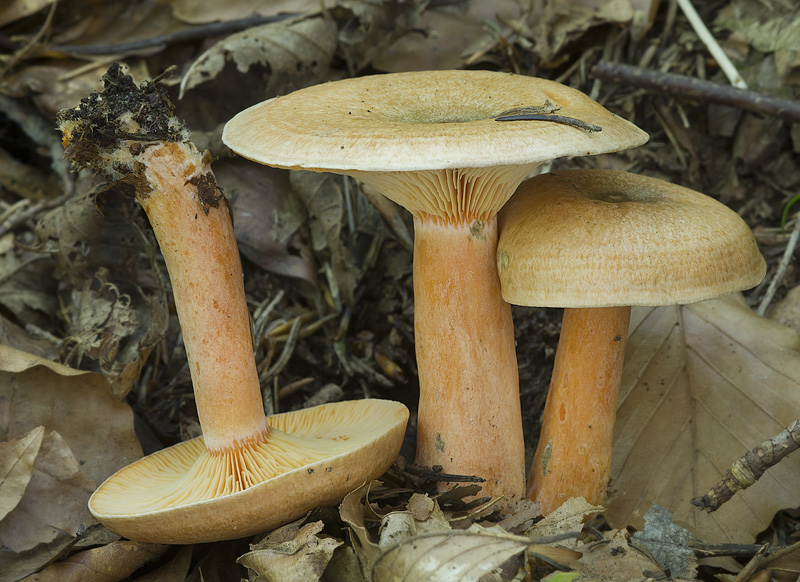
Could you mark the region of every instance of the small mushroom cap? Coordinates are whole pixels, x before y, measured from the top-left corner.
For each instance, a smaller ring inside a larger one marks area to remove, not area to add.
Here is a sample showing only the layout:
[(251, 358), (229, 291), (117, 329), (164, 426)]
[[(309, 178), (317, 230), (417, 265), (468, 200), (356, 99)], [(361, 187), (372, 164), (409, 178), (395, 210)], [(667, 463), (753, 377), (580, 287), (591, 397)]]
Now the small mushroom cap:
[(366, 399), (330, 404), (268, 417), (271, 430), (268, 442), (251, 444), (239, 450), (216, 455), (208, 454), (201, 437), (178, 444), (148, 456), (118, 471), (97, 489), (89, 501), (89, 508), (98, 520), (115, 533), (137, 541), (180, 544), (199, 543), (238, 538), (270, 530), (300, 517), (315, 507), (339, 503), (348, 492), (383, 473), (395, 459), (400, 449), (409, 411), (399, 402)]
[[(549, 80), (497, 72), (455, 70), (412, 72), (369, 76), (319, 84), (255, 105), (236, 115), (225, 127), (222, 140), (234, 151), (259, 163), (286, 168), (325, 171), (400, 172), (536, 164), (562, 156), (596, 154), (639, 146), (647, 141), (648, 135), (626, 120), (621, 119), (579, 91)], [(597, 133), (548, 121), (495, 121), (496, 117), (513, 108), (545, 106), (548, 102), (561, 109), (555, 113), (602, 127)]]
[(714, 199), (689, 189), (657, 179), (629, 173), (609, 170), (572, 170), (541, 175), (523, 182), (499, 214), (498, 268), (504, 300), (517, 305), (560, 307), (591, 307), (686, 304), (723, 296), (757, 285), (765, 276), (766, 266), (750, 228), (736, 213)]

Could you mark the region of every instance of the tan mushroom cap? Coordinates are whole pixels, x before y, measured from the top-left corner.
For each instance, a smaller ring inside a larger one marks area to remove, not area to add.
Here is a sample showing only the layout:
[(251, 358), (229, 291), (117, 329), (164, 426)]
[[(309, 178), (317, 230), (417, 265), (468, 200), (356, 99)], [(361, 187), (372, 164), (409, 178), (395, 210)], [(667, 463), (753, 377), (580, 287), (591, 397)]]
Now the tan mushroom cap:
[[(235, 152), (255, 161), (277, 167), (323, 171), (407, 172), (412, 171), (536, 164), (561, 156), (595, 154), (638, 146), (647, 141), (648, 135), (629, 122), (616, 116), (582, 93), (559, 83), (538, 78), (497, 72), (452, 70), (413, 72), (368, 76), (321, 84), (261, 103), (238, 113), (225, 127), (222, 140)], [(493, 119), (509, 109), (544, 105), (547, 101), (560, 108), (557, 114), (600, 126), (603, 130), (595, 133), (547, 121), (498, 122)]]
[(499, 214), (498, 268), (504, 299), (512, 304), (557, 307), (597, 307), (643, 305), (686, 304), (723, 296), (757, 285), (764, 278), (766, 267), (750, 228), (736, 213), (714, 199), (689, 189), (654, 178), (610, 170), (573, 170), (541, 175), (524, 182)]
[(234, 453), (211, 455), (206, 451), (202, 437), (178, 444), (148, 456), (122, 469), (103, 483), (90, 498), (89, 507), (96, 518), (117, 534), (139, 541), (162, 543), (198, 543), (238, 538), (269, 530), (298, 518), (316, 507), (338, 503), (349, 492), (371, 479), (378, 477), (391, 465), (400, 449), (408, 416), (407, 408), (398, 402), (366, 399), (325, 405), (267, 417), (271, 430), (268, 442), (252, 445)]

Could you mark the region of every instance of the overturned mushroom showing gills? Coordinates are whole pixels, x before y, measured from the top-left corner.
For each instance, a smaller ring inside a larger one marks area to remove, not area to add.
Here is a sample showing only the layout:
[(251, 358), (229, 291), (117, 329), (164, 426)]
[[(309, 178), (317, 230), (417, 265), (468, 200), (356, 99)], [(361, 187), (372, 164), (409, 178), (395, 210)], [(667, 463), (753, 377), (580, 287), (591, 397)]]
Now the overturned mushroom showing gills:
[(77, 109), (61, 111), (59, 119), (67, 154), (77, 167), (89, 167), (133, 192), (150, 220), (169, 272), (187, 354), (203, 437), (169, 447), (125, 467), (101, 485), (88, 503), (93, 514), (112, 531), (134, 540), (164, 543), (194, 543), (236, 538), (268, 530), (297, 518), (316, 506), (338, 503), (346, 493), (384, 472), (398, 454), (409, 412), (400, 403), (376, 400), (339, 403), (265, 418), (254, 354), (239, 255), (227, 202), (217, 188), (208, 160), (194, 148), (182, 123), (172, 116), (172, 106), (163, 90), (152, 83), (135, 84), (114, 65), (104, 77), (105, 91), (85, 98)]
[(668, 305), (692, 303), (723, 296), (757, 285), (765, 275), (765, 263), (750, 229), (736, 213), (708, 196), (657, 179), (611, 170), (573, 170), (542, 175), (522, 183), (499, 216), (498, 268), (504, 299), (515, 305), (566, 307), (538, 446), (529, 475), (528, 495), (541, 503), (543, 511), (550, 513), (570, 497), (580, 496), (597, 505), (606, 497), (620, 378), (632, 305)]
[[(597, 154), (644, 144), (648, 135), (577, 91), (554, 82), (530, 77), (483, 71), (427, 71), (370, 76), (313, 86), (254, 106), (235, 116), (226, 126), (222, 140), (236, 152), (255, 161), (277, 167), (352, 175), (409, 210), (415, 218), (414, 276), (416, 350), (420, 384), (416, 463), (452, 473), (485, 477), (484, 493), (514, 499), (523, 495), (525, 470), (516, 359), (510, 308), (501, 301), (495, 261), (497, 235), (496, 214), (523, 178), (540, 163), (560, 156)], [(591, 123), (589, 129), (562, 123), (566, 118)], [(517, 120), (514, 114), (523, 111), (536, 118)], [(546, 116), (557, 113), (559, 120)]]

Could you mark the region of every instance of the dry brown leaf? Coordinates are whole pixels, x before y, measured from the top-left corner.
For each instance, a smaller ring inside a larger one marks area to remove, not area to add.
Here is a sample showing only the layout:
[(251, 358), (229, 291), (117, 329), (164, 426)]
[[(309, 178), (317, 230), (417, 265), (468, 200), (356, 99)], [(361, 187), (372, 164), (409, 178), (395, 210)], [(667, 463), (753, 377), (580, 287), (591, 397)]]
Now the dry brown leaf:
[(372, 538), (366, 526), (365, 515), (365, 502), (371, 490), (376, 488), (381, 484), (377, 481), (373, 481), (360, 487), (347, 495), (339, 506), (340, 517), (350, 528), (352, 545), (356, 551), (364, 580), (370, 580), (372, 567), (380, 553), (380, 547)]
[[(162, 36), (187, 28), (185, 24), (175, 18), (169, 8), (154, 0), (141, 0), (133, 6), (127, 3), (103, 2), (98, 3), (94, 0), (69, 0), (69, 18), (57, 27), (51, 41), (52, 45), (60, 45), (65, 52), (69, 52), (70, 46), (100, 46), (104, 47)], [(156, 45), (122, 51), (118, 50), (106, 50), (105, 54), (112, 54), (120, 61), (129, 55), (148, 56), (162, 51), (165, 45)], [(105, 69), (109, 61), (100, 58), (101, 68)]]
[(53, 431), (44, 437), (34, 465), (31, 479), (20, 502), (0, 523), (0, 543), (2, 547), (17, 553), (26, 552), (41, 544), (49, 544), (57, 539), (66, 537), (67, 542), (77, 536), (81, 529), (97, 523), (88, 511), (87, 503), (96, 486), (81, 470), (78, 462), (66, 442), (57, 432)]
[(431, 70), (460, 68), (468, 56), (467, 49), (490, 36), (482, 21), (499, 18), (507, 20), (521, 17), (521, 4), (515, 0), (495, 0), (491, 2), (469, 2), (466, 10), (460, 10), (461, 6), (445, 5), (426, 9), (420, 16), (416, 26), (398, 39), (379, 56), (372, 61), (372, 65), (379, 70), (387, 72), (399, 72), (413, 70)]
[(767, 316), (771, 319), (782, 325), (789, 327), (800, 333), (800, 286), (790, 289), (782, 300), (772, 305), (767, 312)]
[(690, 499), (703, 494), (720, 479), (731, 463), (752, 447), (784, 429), (800, 413), (800, 339), (794, 331), (756, 315), (736, 296), (687, 306), (634, 309), (620, 395), (612, 465), (612, 484), (606, 517), (614, 527), (634, 526), (641, 529), (643, 517), (653, 502), (673, 510), (675, 522), (686, 526), (704, 541), (748, 543), (768, 525), (777, 510), (800, 506), (800, 457), (790, 456), (767, 472), (761, 480), (710, 515), (689, 504)]
[[(0, 149), (0, 183), (3, 184), (3, 189), (19, 198), (34, 201), (42, 200), (44, 198), (56, 198), (61, 192), (61, 187), (54, 173), (42, 174), (41, 170), (17, 159), (11, 153), (4, 149)], [(3, 236), (11, 236), (10, 232)]]
[(0, 522), (18, 505), (24, 494), (33, 474), (34, 461), (39, 451), (44, 433), (44, 426), (33, 428), (29, 433), (18, 439), (8, 442), (0, 443)]
[(467, 14), (462, 14), (441, 8), (427, 10), (421, 15), (418, 26), (399, 38), (380, 55), (373, 60), (373, 66), (380, 71), (393, 73), (411, 70), (434, 70), (459, 68), (463, 61), (462, 55), (467, 46), (484, 36), (485, 30), (481, 23)]
[(318, 537), (324, 526), (322, 520), (300, 526), (303, 519), (281, 528), (270, 534), (262, 541), (252, 546), (250, 551), (242, 556), (236, 561), (254, 572), (265, 582), (315, 582), (319, 580), (332, 556), (335, 549), (344, 543), (336, 538)]
[(20, 324), (33, 324), (42, 329), (50, 329), (53, 325), (58, 307), (56, 299), (56, 282), (52, 279), (53, 263), (47, 256), (27, 250), (16, 245), (0, 255), (0, 302), (5, 312), (13, 315)]
[(339, 0), (329, 10), (336, 21), (340, 23), (340, 29), (338, 35), (337, 54), (343, 58), (351, 75), (355, 74), (366, 67), (398, 38), (416, 26), (420, 14), (428, 2), (419, 0)]
[(185, 582), (191, 563), (193, 546), (183, 546), (171, 560), (162, 566), (151, 572), (136, 578), (134, 582)]
[(163, 554), (170, 546), (129, 541), (118, 541), (96, 548), (79, 552), (64, 560), (51, 564), (38, 573), (25, 578), (20, 582), (116, 582), (124, 580), (145, 564)]
[(322, 174), (306, 171), (292, 171), (290, 175), (292, 187), (303, 201), (308, 213), (314, 250), (318, 252), (328, 250), (335, 280), (345, 304), (353, 306), (353, 294), (359, 273), (352, 254), (342, 240), (341, 234), (345, 207), (342, 176), (330, 174)]
[(95, 483), (100, 483), (115, 471), (141, 457), (142, 451), (133, 429), (133, 415), (129, 406), (115, 399), (110, 392), (107, 382), (100, 375), (72, 369), (5, 346), (0, 347), (0, 440), (10, 440), (25, 434), (32, 428), (43, 424), (48, 431), (55, 430), (63, 437), (74, 454), (83, 472)]
[(569, 499), (558, 508), (545, 517), (528, 530), (525, 534), (535, 538), (543, 538), (568, 534), (573, 534), (573, 540), (565, 539), (559, 544), (566, 547), (574, 547), (583, 528), (584, 523), (588, 517), (602, 512), (605, 508), (591, 504), (581, 497)]
[(95, 360), (97, 367), (109, 381), (116, 397), (123, 398), (139, 378), (140, 372), (150, 352), (164, 337), (167, 331), (168, 315), (166, 288), (156, 256), (156, 244), (136, 204), (118, 191), (107, 190), (95, 196), (89, 183), (84, 183), (83, 195), (76, 196), (46, 214), (35, 229), (40, 249), (51, 254), (58, 266), (55, 277), (62, 277), (72, 286), (71, 303), (68, 308), (68, 335), (62, 343), (62, 361), (72, 366), (84, 368), (88, 367), (87, 359)]
[(22, 350), (50, 360), (57, 360), (59, 356), (59, 343), (57, 338), (49, 337), (32, 337), (21, 327), (0, 314), (0, 344), (11, 345)]
[(353, 548), (349, 544), (339, 548), (334, 554), (325, 571), (325, 580), (333, 582), (365, 582), (363, 574), (361, 570), (358, 558)]
[(563, 2), (556, 0), (546, 0), (541, 11), (534, 11), (530, 14), (528, 22), (534, 33), (535, 46), (534, 50), (545, 64), (550, 64), (570, 42), (580, 37), (591, 27), (609, 23), (630, 23), (635, 15), (630, 0), (574, 0), (570, 2)]
[(100, 86), (100, 79), (106, 67), (90, 68), (79, 73), (71, 70), (81, 63), (77, 61), (62, 61), (51, 64), (47, 62), (25, 67), (9, 74), (5, 81), (4, 88), (8, 95), (17, 98), (30, 98), (45, 115), (52, 119), (60, 109), (77, 106), (81, 99)]
[(157, 0), (163, 4), (171, 5), (175, 17), (189, 23), (200, 23), (221, 22), (244, 18), (257, 14), (263, 16), (271, 16), (303, 12), (320, 8), (320, 0), (271, 0), (267, 3), (262, 0), (230, 0), (223, 3), (217, 2), (197, 2), (197, 0)]
[(183, 76), (180, 87), (179, 99), (190, 99), (197, 111), (186, 116), (188, 124), (196, 129), (212, 129), (245, 108), (266, 99), (327, 80), (329, 65), (336, 47), (337, 24), (327, 17), (316, 15), (297, 18), (254, 27), (228, 36), (216, 43), (198, 57)]
[(629, 545), (624, 530), (613, 530), (604, 534), (604, 539), (579, 546), (579, 551), (583, 554), (575, 568), (580, 575), (579, 580), (583, 582), (629, 582), (648, 579), (662, 579), (663, 573), (659, 565), (646, 554)]
[(40, 10), (51, 5), (55, 0), (12, 0), (0, 13), (0, 27), (36, 13)]
[(46, 433), (35, 461), (31, 479), (20, 502), (0, 523), (0, 541), (6, 550), (0, 552), (0, 581), (15, 580), (39, 568), (51, 560), (96, 521), (88, 511), (87, 502), (96, 485), (121, 467), (141, 457), (141, 449), (133, 430), (133, 416), (129, 407), (114, 398), (106, 381), (100, 375), (76, 370), (0, 345), (0, 440), (12, 440), (23, 436), (38, 426), (45, 426)]
[(800, 542), (796, 542), (790, 546), (776, 552), (763, 559), (760, 564), (760, 568), (769, 568), (771, 575), (770, 580), (776, 580), (779, 582), (796, 582), (800, 577)]
[(744, 34), (751, 45), (758, 50), (765, 53), (781, 50), (787, 50), (796, 51), (800, 50), (800, 8), (797, 4), (778, 2), (766, 4), (757, 0), (733, 0), (729, 5), (719, 12), (714, 24), (719, 27)]
[(467, 531), (458, 530), (420, 533), (401, 542), (390, 545), (383, 550), (372, 568), (372, 581), (377, 582), (388, 580), (401, 580), (408, 582), (477, 582), (481, 577), (527, 549), (532, 541), (526, 537), (513, 535), (496, 528), (489, 530), (473, 524)]
[(407, 510), (389, 512), (381, 520), (379, 547), (385, 548), (395, 543), (403, 541), (423, 532), (437, 532), (451, 530), (450, 524), (436, 501), (426, 495), (414, 493), (407, 503)]
[[(303, 253), (298, 252), (295, 233), (307, 220), (305, 207), (291, 188), (288, 171), (268, 167), (239, 158), (218, 160), (214, 165), (214, 171), (219, 185), (232, 199), (234, 226), (241, 253), (251, 261), (270, 272), (303, 280), (316, 285), (316, 267), (307, 252)], [(289, 247), (295, 247), (292, 253)]]
[(0, 579), (4, 582), (16, 580), (46, 564), (67, 547), (87, 528), (97, 523), (88, 511), (87, 502), (96, 485), (86, 477), (69, 447), (56, 431), (44, 436), (34, 464), (31, 479), (22, 498), (14, 508), (0, 523)]
[[(381, 517), (369, 502), (369, 493), (380, 484), (373, 481), (348, 495), (340, 506), (340, 516), (350, 527), (352, 544), (364, 581), (379, 582), (389, 580), (450, 582), (475, 580), (503, 565), (516, 569), (519, 565), (508, 561), (525, 550), (546, 562), (563, 564), (568, 568), (577, 563), (580, 553), (562, 547), (543, 545), (531, 537), (514, 535), (497, 526), (486, 528), (474, 523), (468, 530), (453, 530), (436, 500), (422, 494), (413, 494), (406, 505), (407, 509), (390, 511)], [(334, 557), (333, 566), (336, 571), (352, 571), (355, 561), (352, 556), (339, 554), (339, 560)], [(380, 531), (376, 541), (367, 529), (367, 519), (376, 520), (380, 517)]]

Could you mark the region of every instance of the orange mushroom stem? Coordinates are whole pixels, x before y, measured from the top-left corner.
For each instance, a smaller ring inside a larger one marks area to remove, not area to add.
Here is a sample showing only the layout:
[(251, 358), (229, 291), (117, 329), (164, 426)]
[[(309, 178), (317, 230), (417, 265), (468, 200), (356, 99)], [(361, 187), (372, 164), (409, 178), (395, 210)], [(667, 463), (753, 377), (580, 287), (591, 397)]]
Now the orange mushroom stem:
[(217, 184), (210, 167), (210, 156), (201, 155), (189, 139), (183, 123), (173, 115), (172, 105), (156, 84), (147, 82), (138, 87), (117, 63), (104, 76), (104, 94), (93, 93), (82, 101), (79, 107), (60, 112), (58, 121), (67, 155), (76, 168), (90, 168), (116, 183), (128, 183), (147, 215), (163, 255), (170, 278), (194, 387), (196, 404), (207, 447), (210, 453), (230, 451), (248, 443), (264, 441), (269, 433), (253, 351), (251, 331), (240, 260), (229, 207)]
[(160, 246), (171, 281), (194, 388), (196, 405), (207, 449), (212, 454), (238, 449), (247, 444), (265, 441), (269, 433), (253, 351), (251, 329), (239, 255), (229, 208), (218, 192), (211, 170), (191, 143), (163, 143), (148, 148), (136, 158), (144, 167), (144, 175), (152, 190), (147, 193), (137, 190), (137, 198), (147, 215)]
[(562, 326), (538, 444), (528, 479), (528, 497), (537, 500), (546, 515), (572, 497), (582, 496), (591, 504), (601, 504), (605, 498), (609, 478), (612, 444), (618, 395), (631, 311), (631, 307), (605, 307), (601, 308), (569, 308), (564, 310)]
[(485, 222), (477, 220), (445, 225), (430, 217), (415, 217), (414, 281), (416, 347), (420, 378), (420, 397), (418, 417), (416, 462), (424, 466), (441, 467), (444, 472), (486, 477), (485, 491), (491, 494), (503, 494), (510, 498), (519, 498), (524, 485), (524, 467), (518, 461), (524, 458), (516, 356), (510, 306), (502, 300), (496, 265), (497, 217)]

